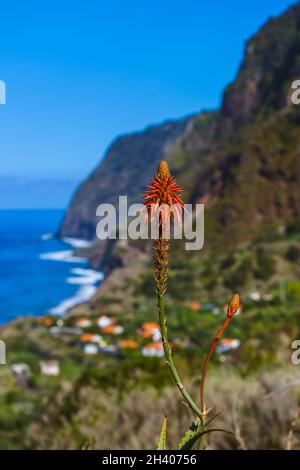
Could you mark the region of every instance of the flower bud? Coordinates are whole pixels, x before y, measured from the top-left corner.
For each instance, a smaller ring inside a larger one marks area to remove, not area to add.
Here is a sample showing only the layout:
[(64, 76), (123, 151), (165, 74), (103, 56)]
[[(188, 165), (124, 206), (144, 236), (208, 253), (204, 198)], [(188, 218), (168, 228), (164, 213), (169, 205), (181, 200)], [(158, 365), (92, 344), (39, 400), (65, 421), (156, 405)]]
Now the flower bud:
[(232, 298), (228, 306), (227, 313), (227, 318), (232, 318), (235, 314), (239, 308), (240, 304), (240, 298), (238, 294), (235, 294)]
[(168, 164), (166, 161), (162, 160), (159, 163), (157, 170), (157, 176), (160, 177), (164, 178), (168, 178), (171, 176)]

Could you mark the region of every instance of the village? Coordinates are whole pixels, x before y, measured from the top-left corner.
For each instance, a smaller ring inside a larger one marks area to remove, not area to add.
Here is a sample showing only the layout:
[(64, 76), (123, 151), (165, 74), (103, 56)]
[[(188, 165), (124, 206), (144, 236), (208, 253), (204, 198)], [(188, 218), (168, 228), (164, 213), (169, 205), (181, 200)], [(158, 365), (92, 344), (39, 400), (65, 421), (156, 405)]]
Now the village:
[[(97, 316), (80, 316), (63, 318), (52, 315), (43, 316), (38, 318), (41, 327), (46, 330), (49, 335), (57, 340), (68, 340), (88, 358), (103, 354), (116, 359), (120, 358), (130, 351), (145, 358), (162, 358), (164, 355), (159, 324), (155, 321), (142, 322), (135, 331), (131, 332), (130, 336), (125, 335), (125, 329), (118, 321), (117, 316), (106, 314), (101, 314)], [(192, 313), (200, 316), (203, 310), (215, 316), (226, 312), (227, 304), (220, 308), (214, 304), (201, 304), (195, 300), (186, 305)], [(55, 358), (39, 360), (39, 368), (41, 376), (58, 377), (61, 373), (60, 361)], [(26, 362), (11, 363), (11, 370), (20, 386), (25, 387), (31, 376), (31, 368)], [(220, 341), (216, 349), (218, 355), (221, 362), (226, 360), (225, 354), (240, 347), (240, 339), (224, 337)], [(171, 342), (172, 350), (189, 348), (190, 344), (189, 339), (182, 340), (182, 338), (174, 337)], [(259, 295), (251, 295), (255, 300), (259, 300)], [(242, 305), (237, 313), (238, 316), (242, 310)]]

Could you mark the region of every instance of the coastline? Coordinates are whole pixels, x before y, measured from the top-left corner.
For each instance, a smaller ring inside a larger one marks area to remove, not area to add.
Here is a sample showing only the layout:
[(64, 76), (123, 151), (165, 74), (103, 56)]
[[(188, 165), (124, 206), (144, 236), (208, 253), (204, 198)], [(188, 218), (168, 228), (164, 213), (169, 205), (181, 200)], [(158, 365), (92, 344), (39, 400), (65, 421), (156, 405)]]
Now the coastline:
[[(62, 299), (56, 306), (49, 309), (45, 314), (49, 313), (53, 315), (62, 316), (66, 315), (70, 309), (88, 302), (95, 294), (104, 277), (103, 273), (91, 268), (87, 256), (78, 255), (76, 250), (87, 249), (93, 246), (93, 243), (85, 240), (67, 237), (60, 238), (55, 237), (67, 245), (68, 245), (73, 249), (40, 254), (40, 258), (45, 260), (58, 262), (73, 263), (84, 263), (86, 267), (75, 267), (70, 270), (70, 276), (66, 278), (66, 283), (80, 286), (73, 296)], [(55, 234), (46, 234), (41, 237), (45, 241), (51, 238)]]
[(63, 210), (12, 210), (2, 211), (0, 232), (1, 236), (0, 259), (2, 263), (0, 301), (1, 299), (0, 328), (4, 327), (17, 319), (31, 317), (37, 317), (49, 314), (60, 316), (66, 315), (70, 309), (88, 303), (95, 294), (104, 277), (102, 272), (92, 268), (89, 262), (89, 253), (93, 243), (75, 238), (59, 238), (56, 233), (56, 228), (61, 218)]

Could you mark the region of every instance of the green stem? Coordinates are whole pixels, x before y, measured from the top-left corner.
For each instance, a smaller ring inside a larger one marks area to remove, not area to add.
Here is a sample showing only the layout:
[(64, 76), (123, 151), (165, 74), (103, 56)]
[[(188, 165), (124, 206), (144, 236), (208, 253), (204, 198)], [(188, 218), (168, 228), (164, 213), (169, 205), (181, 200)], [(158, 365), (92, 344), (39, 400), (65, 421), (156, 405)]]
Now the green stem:
[[(204, 434), (203, 433), (199, 440), (199, 442), (198, 449), (200, 450), (204, 450), (205, 448), (206, 439), (206, 435)], [(203, 426), (203, 428), (206, 424), (206, 417), (207, 416), (203, 415), (203, 421), (204, 419)]]
[(158, 308), (160, 325), (162, 337), (162, 342), (164, 350), (167, 365), (169, 366), (171, 373), (176, 384), (185, 401), (191, 409), (199, 418), (202, 426), (206, 423), (204, 417), (199, 408), (195, 403), (185, 388), (180, 378), (174, 363), (173, 361), (171, 349), (168, 338), (167, 321), (165, 310), (164, 300), (163, 295), (158, 293), (158, 297), (157, 308)]

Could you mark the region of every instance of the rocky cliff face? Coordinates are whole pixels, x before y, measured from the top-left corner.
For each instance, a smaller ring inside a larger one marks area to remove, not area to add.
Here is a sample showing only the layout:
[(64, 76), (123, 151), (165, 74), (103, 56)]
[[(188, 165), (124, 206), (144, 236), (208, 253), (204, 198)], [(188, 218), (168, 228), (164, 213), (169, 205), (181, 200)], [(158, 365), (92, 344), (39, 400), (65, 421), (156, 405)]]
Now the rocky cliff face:
[(245, 56), (235, 81), (225, 89), (221, 112), (221, 123), (227, 131), (235, 131), (259, 118), (264, 118), (274, 112), (286, 106), (289, 100), (291, 82), (300, 76), (300, 5), (298, 3), (284, 14), (270, 20), (251, 38), (246, 42)]
[[(300, 107), (291, 104), (292, 82), (300, 77), (300, 5), (299, 3), (281, 16), (268, 21), (257, 34), (248, 41), (244, 58), (235, 81), (225, 89), (221, 110), (210, 129), (212, 133), (204, 150), (200, 131), (194, 126), (181, 140), (181, 148), (189, 167), (194, 167), (192, 191), (189, 196), (192, 202), (204, 202), (206, 206), (206, 244), (217, 250), (231, 249), (242, 243), (246, 243), (258, 237), (284, 230), (286, 226), (294, 220), (300, 218), (300, 137), (299, 133), (300, 115)], [(185, 182), (186, 172), (191, 173), (191, 169), (185, 168), (180, 176)], [(192, 140), (194, 143), (193, 148), (189, 147)]]
[[(60, 230), (60, 234), (90, 239), (95, 235), (95, 212), (97, 205), (103, 202), (115, 202), (118, 194), (127, 194), (133, 200), (138, 200), (146, 180), (153, 174), (157, 163), (162, 157), (168, 160), (180, 183), (186, 190), (184, 196), (187, 202), (202, 202), (206, 204), (206, 244), (217, 250), (229, 250), (263, 235), (283, 230), (290, 223), (300, 217), (300, 108), (291, 104), (290, 98), (292, 81), (300, 78), (300, 3), (277, 18), (269, 20), (256, 35), (247, 42), (245, 57), (235, 80), (225, 91), (220, 112), (205, 113), (183, 120), (149, 128), (145, 132), (120, 138), (112, 145), (103, 161), (76, 193)], [(108, 258), (106, 245), (98, 244), (92, 256), (93, 265), (103, 267), (103, 260)], [(110, 246), (110, 255), (115, 251)]]

